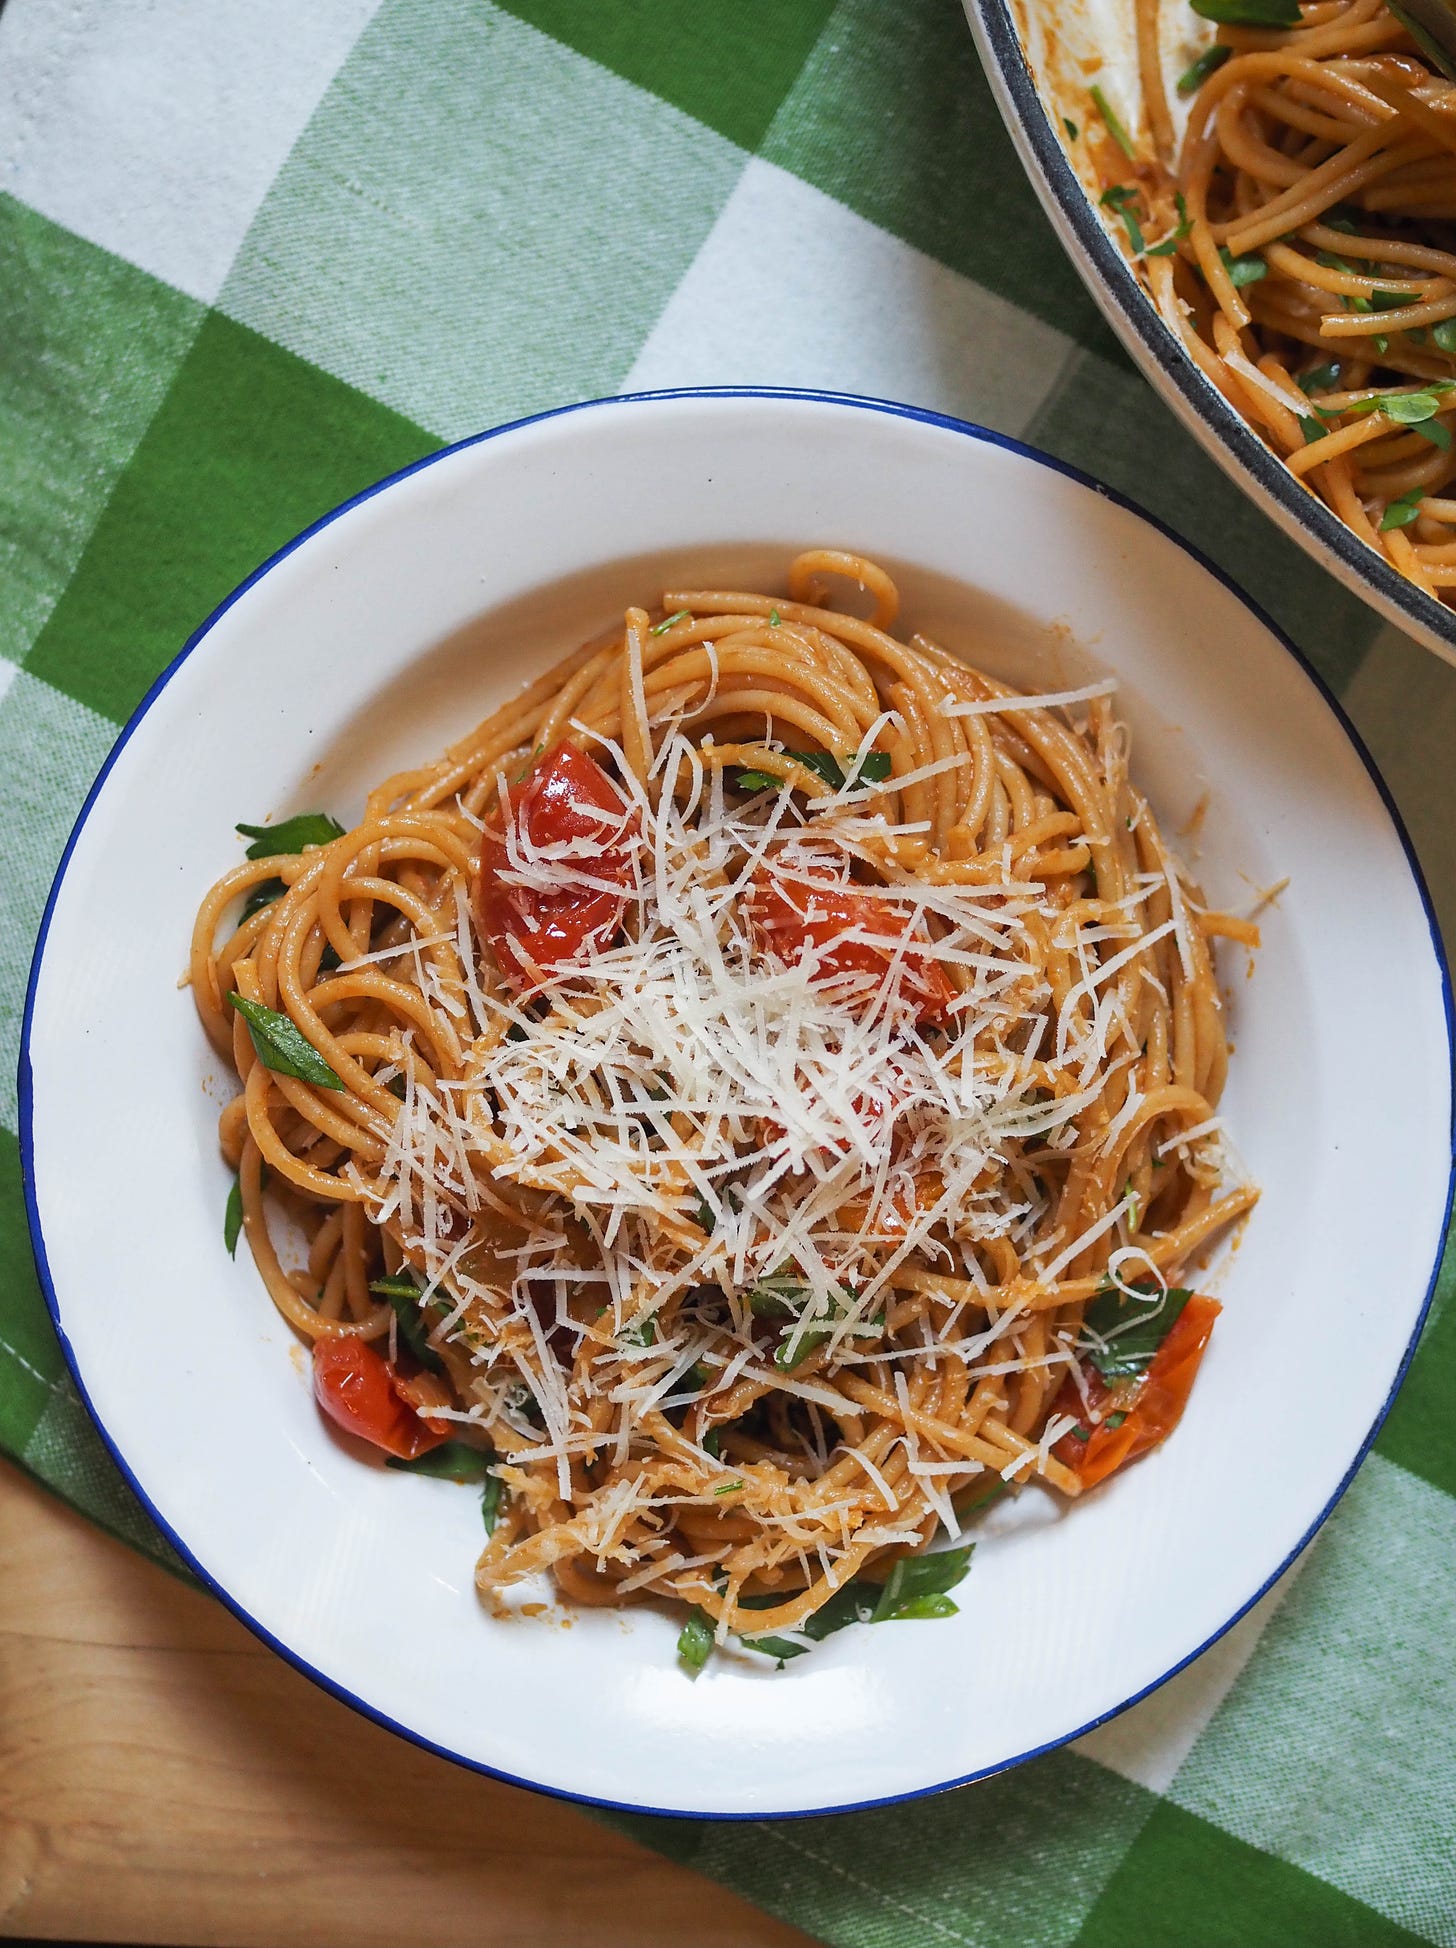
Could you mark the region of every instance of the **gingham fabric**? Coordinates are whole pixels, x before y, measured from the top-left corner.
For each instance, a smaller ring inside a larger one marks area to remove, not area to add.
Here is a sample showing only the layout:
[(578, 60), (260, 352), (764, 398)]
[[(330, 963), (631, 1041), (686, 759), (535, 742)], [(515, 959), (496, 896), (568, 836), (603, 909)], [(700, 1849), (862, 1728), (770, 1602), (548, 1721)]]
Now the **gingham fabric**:
[[(168, 1553), (113, 1471), (67, 1379), (31, 1269), (20, 1182), (14, 1073), (26, 972), (48, 883), (87, 786), (150, 679), (230, 587), (303, 525), (385, 472), (486, 425), (588, 395), (705, 382), (801, 384), (893, 396), (1015, 433), (1108, 480), (1198, 542), (1276, 616), (1345, 700), (1403, 805), (1449, 928), (1456, 919), (1456, 673), (1385, 627), (1295, 550), (1204, 459), (1122, 357), (1046, 226), (997, 118), (955, 0), (9, 0), (0, 20), (0, 1026), (0, 1445), (98, 1521), (159, 1556)], [(1404, 1392), (1343, 1504), (1299, 1566), (1227, 1638), (1147, 1702), (1080, 1742), (988, 1783), (907, 1807), (808, 1822), (720, 1825), (629, 1819), (632, 1832), (831, 1942), (888, 1948), (1456, 1943), (1456, 1305), (1435, 1316)]]

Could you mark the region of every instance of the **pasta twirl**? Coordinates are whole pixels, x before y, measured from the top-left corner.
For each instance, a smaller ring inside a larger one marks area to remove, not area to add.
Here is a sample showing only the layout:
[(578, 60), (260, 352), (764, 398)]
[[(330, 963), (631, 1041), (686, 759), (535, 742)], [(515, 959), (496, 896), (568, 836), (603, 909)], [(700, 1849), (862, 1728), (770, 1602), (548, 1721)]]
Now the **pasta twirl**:
[[(243, 1084), (221, 1116), (221, 1147), (238, 1170), (243, 1230), (275, 1305), (314, 1346), (316, 1392), (335, 1420), (401, 1459), (446, 1471), (468, 1449), (490, 1469), (495, 1520), (476, 1572), (484, 1592), (545, 1571), (574, 1603), (667, 1598), (693, 1606), (699, 1630), (794, 1648), (857, 1614), (843, 1593), (880, 1586), (880, 1615), (939, 1615), (949, 1599), (903, 1567), (993, 1491), (1034, 1477), (1073, 1497), (1176, 1423), (1217, 1308), (1176, 1280), (1256, 1193), (1225, 1181), (1217, 1108), (1228, 1059), (1211, 943), (1221, 933), (1254, 943), (1249, 924), (1206, 911), (1134, 784), (1106, 686), (1028, 700), (919, 636), (897, 639), (894, 582), (862, 557), (815, 550), (791, 564), (787, 595), (672, 589), (538, 680), (435, 762), (382, 781), (352, 829), (239, 865), (202, 902), (190, 974), (203, 1024)], [(869, 620), (828, 606), (831, 583), (846, 576), (869, 594)], [(301, 1264), (279, 1243), (290, 1224), (308, 1238)]]

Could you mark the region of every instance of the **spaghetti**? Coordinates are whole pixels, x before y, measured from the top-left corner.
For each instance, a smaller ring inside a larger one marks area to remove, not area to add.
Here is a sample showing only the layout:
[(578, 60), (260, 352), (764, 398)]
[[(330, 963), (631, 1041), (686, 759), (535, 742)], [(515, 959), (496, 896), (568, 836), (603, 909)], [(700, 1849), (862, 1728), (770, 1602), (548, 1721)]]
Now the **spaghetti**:
[[(1194, 92), (1183, 137), (1178, 142), (1158, 51), (1158, 0), (1136, 0), (1140, 76), (1154, 154), (1131, 165), (1112, 139), (1098, 146), (1106, 206), (1122, 214), (1134, 256), (1164, 320), (1205, 375), (1306, 485), (1399, 572), (1444, 602), (1456, 586), (1456, 461), (1451, 434), (1456, 380), (1456, 92), (1378, 0), (1241, 0), (1237, 18), (1271, 25), (1225, 25), (1179, 87)], [(1227, 18), (1220, 0), (1198, 9)]]
[[(732, 1633), (784, 1657), (853, 1616), (942, 1614), (947, 1560), (924, 1546), (1004, 1485), (1036, 1477), (1073, 1497), (1176, 1424), (1218, 1307), (1175, 1281), (1256, 1192), (1226, 1185), (1217, 1106), (1228, 1057), (1210, 944), (1220, 933), (1254, 945), (1250, 923), (1206, 911), (1134, 784), (1106, 685), (1029, 700), (920, 637), (895, 638), (895, 584), (862, 557), (817, 550), (793, 561), (787, 595), (672, 590), (560, 664), (432, 764), (387, 778), (348, 832), (310, 814), (265, 833), (201, 904), (190, 976), (204, 1028), (243, 1082), (219, 1126), (253, 1257), (279, 1311), (314, 1346), (315, 1390), (333, 1419), (413, 1466), (485, 1471), (494, 1521), (476, 1576), (487, 1593), (544, 1570), (580, 1604), (666, 1597), (693, 1607), (684, 1656)], [(869, 620), (827, 607), (831, 576), (869, 591)], [(289, 1225), (305, 1235), (305, 1262), (284, 1268)]]

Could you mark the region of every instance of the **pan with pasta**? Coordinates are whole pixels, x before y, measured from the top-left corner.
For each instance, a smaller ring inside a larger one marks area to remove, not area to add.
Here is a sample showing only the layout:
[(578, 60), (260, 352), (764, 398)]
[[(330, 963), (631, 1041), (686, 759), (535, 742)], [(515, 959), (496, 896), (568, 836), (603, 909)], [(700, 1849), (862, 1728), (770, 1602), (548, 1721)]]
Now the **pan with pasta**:
[[(1455, 660), (1456, 514), (1456, 87), (1380, 0), (965, 0), (990, 80), (1038, 194), (1088, 288), (1148, 380), (1220, 467), (1329, 573), (1447, 660)], [(1181, 520), (1212, 513), (1192, 501)]]
[(897, 625), (895, 583), (863, 557), (819, 549), (792, 561), (783, 593), (677, 587), (627, 614), (436, 758), (379, 781), (351, 828), (317, 812), (241, 829), (251, 843), (198, 911), (189, 974), (201, 1022), (242, 1085), (220, 1116), (221, 1147), (237, 1174), (226, 1229), (245, 1240), (274, 1304), (311, 1349), (314, 1395), (333, 1425), (395, 1466), (477, 1483), (486, 1527), (475, 1582), (494, 1601), (547, 1575), (570, 1605), (672, 1604), (689, 1670), (729, 1640), (784, 1663), (844, 1624), (950, 1615), (980, 1509), (1032, 1482), (1070, 1503), (1163, 1442), (1181, 1417), (1220, 1308), (1190, 1286), (1209, 1249), (1257, 1199), (1231, 1163), (1218, 1110), (1228, 1059), (1214, 943), (1258, 943), (1252, 923), (1210, 910), (1139, 792), (1109, 683), (1027, 697)]
[[(1137, 0), (1138, 70), (1147, 122), (1146, 143), (1133, 142), (1109, 106), (1094, 146), (1104, 207), (1121, 220), (1128, 249), (1168, 326), (1205, 375), (1302, 481), (1360, 537), (1424, 592), (1449, 603), (1456, 586), (1456, 463), (1451, 427), (1456, 408), (1456, 90), (1380, 0), (1195, 0), (1196, 10), (1219, 22), (1216, 36), (1170, 90), (1164, 79), (1157, 0)], [(1180, 96), (1187, 108), (1181, 135), (1174, 119)]]

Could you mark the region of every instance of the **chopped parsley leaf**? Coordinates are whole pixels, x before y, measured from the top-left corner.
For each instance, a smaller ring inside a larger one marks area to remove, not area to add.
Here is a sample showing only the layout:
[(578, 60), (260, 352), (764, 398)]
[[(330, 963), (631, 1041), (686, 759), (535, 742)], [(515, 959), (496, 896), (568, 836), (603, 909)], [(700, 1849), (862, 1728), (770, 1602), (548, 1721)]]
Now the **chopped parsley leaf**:
[(240, 1177), (235, 1175), (225, 1206), (224, 1229), (224, 1243), (230, 1257), (235, 1256), (237, 1243), (242, 1229), (243, 1209)]
[(905, 1557), (898, 1560), (884, 1585), (872, 1616), (872, 1622), (926, 1618), (956, 1614), (956, 1607), (947, 1594), (968, 1572), (975, 1544), (966, 1543), (953, 1548), (925, 1555)]
[[(828, 753), (794, 750), (783, 754), (820, 777), (835, 791), (846, 790), (847, 778), (845, 765), (854, 765), (854, 774), (847, 788), (856, 791), (864, 790), (889, 778), (893, 760), (889, 753), (873, 750), (866, 752), (855, 766), (853, 757), (847, 756), (842, 760)], [(734, 780), (738, 789), (757, 793), (766, 790), (780, 790), (786, 781), (770, 773), (754, 770), (740, 770)]]
[(1101, 206), (1115, 211), (1121, 218), (1126, 228), (1134, 257), (1144, 256), (1146, 250), (1146, 242), (1139, 220), (1134, 214), (1132, 206), (1139, 198), (1139, 192), (1126, 185), (1115, 185), (1105, 190), (1100, 199)]
[(301, 813), (275, 826), (258, 826), (240, 822), (234, 827), (237, 832), (253, 841), (246, 850), (245, 857), (250, 860), (300, 853), (307, 847), (325, 845), (344, 834), (344, 828), (326, 812)]
[(288, 889), (282, 878), (272, 877), (256, 883), (249, 891), (239, 917), (239, 926), (283, 895)]
[(1189, 0), (1194, 12), (1201, 17), (1220, 24), (1281, 29), (1295, 27), (1301, 24), (1301, 10), (1296, 0)]
[(1231, 282), (1236, 289), (1241, 289), (1264, 278), (1269, 269), (1264, 258), (1256, 253), (1251, 253), (1235, 258), (1226, 246), (1220, 248), (1219, 255), (1228, 273)]
[(371, 1282), (369, 1288), (371, 1294), (386, 1301), (395, 1313), (399, 1336), (409, 1351), (421, 1365), (436, 1373), (444, 1373), (443, 1361), (429, 1342), (420, 1302), (422, 1288), (406, 1267)]
[(677, 1639), (677, 1653), (679, 1661), (691, 1674), (696, 1675), (703, 1669), (714, 1646), (714, 1627), (712, 1621), (700, 1609), (693, 1607)]
[(494, 1453), (457, 1440), (449, 1440), (411, 1459), (394, 1456), (387, 1457), (386, 1466), (392, 1469), (465, 1483), (485, 1482), (491, 1478)]
[(1136, 152), (1123, 125), (1112, 109), (1100, 85), (1093, 85), (1089, 92), (1108, 133), (1129, 160), (1137, 161)]
[(266, 1068), (322, 1088), (342, 1091), (346, 1086), (287, 1015), (247, 999), (235, 991), (228, 991), (227, 1001), (246, 1021), (255, 1052)]
[(1418, 517), (1420, 506), (1425, 490), (1418, 487), (1390, 502), (1379, 525), (1381, 533), (1404, 528), (1412, 524)]
[(1227, 61), (1233, 51), (1230, 47), (1216, 43), (1204, 50), (1179, 78), (1176, 85), (1177, 94), (1182, 97), (1192, 96), (1201, 87), (1204, 81)]
[(1081, 1348), (1105, 1381), (1142, 1376), (1192, 1294), (1187, 1288), (1169, 1288), (1165, 1294), (1157, 1285), (1140, 1283), (1130, 1287), (1135, 1296), (1130, 1298), (1115, 1286), (1107, 1285), (1095, 1296), (1083, 1319), (1083, 1331), (1088, 1335)]

